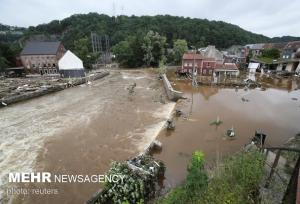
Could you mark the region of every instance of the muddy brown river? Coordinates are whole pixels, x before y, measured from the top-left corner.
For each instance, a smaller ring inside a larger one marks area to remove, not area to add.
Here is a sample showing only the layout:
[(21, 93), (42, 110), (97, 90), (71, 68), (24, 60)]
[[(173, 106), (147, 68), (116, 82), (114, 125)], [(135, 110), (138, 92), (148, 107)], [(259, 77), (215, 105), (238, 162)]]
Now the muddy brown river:
[[(53, 174), (86, 175), (96, 175), (105, 173), (109, 167), (112, 161), (118, 161), (125, 160), (140, 153), (154, 140), (175, 106), (174, 102), (167, 102), (162, 84), (158, 79), (157, 75), (148, 70), (132, 71), (112, 71), (110, 75), (102, 79), (95, 81), (90, 85), (83, 85), (4, 108), (0, 110), (0, 158), (1, 194), (3, 203), (49, 203), (53, 204), (74, 203), (83, 203), (102, 187), (97, 183), (56, 183), (46, 184), (36, 183), (28, 185), (15, 185), (7, 182), (8, 172), (49, 172)], [(7, 190), (14, 186), (18, 188), (35, 189), (55, 189), (59, 193), (47, 195), (26, 195), (22, 194), (18, 196), (7, 195)], [(127, 89), (132, 83), (136, 83), (135, 92), (131, 95)]]
[[(266, 90), (258, 88), (245, 90), (241, 86), (239, 89), (231, 88), (220, 88), (213, 86), (201, 86), (193, 89), (190, 81), (182, 80), (178, 80), (171, 70), (168, 74), (170, 80), (176, 89), (184, 92), (184, 96), (188, 99), (179, 101), (175, 108), (183, 110), (183, 116), (175, 119), (176, 127), (174, 131), (168, 131), (164, 130), (159, 134), (158, 139), (163, 145), (163, 150), (159, 153), (154, 153), (155, 157), (164, 161), (167, 167), (164, 184), (166, 188), (172, 187), (182, 182), (186, 175), (186, 168), (193, 152), (197, 150), (202, 150), (205, 154), (208, 169), (213, 166), (225, 156), (241, 150), (244, 145), (250, 142), (250, 138), (254, 136), (255, 130), (259, 130), (267, 134), (266, 145), (281, 145), (300, 131), (300, 81), (288, 79), (276, 79), (265, 76), (256, 76), (256, 80), (262, 83)], [(229, 139), (225, 134), (226, 130), (233, 127), (237, 135), (233, 139)], [(209, 124), (219, 118), (223, 123), (217, 127)], [(244, 78), (248, 78), (248, 76), (243, 76)], [(255, 75), (250, 77), (254, 79)]]
[[(176, 129), (172, 131), (161, 130), (176, 104), (167, 101), (161, 82), (157, 80), (157, 75), (148, 70), (114, 71), (108, 76), (103, 79), (95, 81), (90, 85), (84, 85), (0, 109), (0, 197), (4, 203), (47, 203), (51, 204), (64, 203), (83, 203), (100, 188), (100, 184), (81, 183), (13, 185), (7, 181), (8, 172), (39, 172), (46, 171), (55, 174), (82, 174), (91, 175), (104, 173), (109, 167), (112, 161), (121, 161), (134, 156), (141, 152), (157, 137), (163, 144), (163, 150), (153, 155), (164, 161), (167, 167), (164, 184), (167, 189), (182, 182), (186, 175), (186, 168), (192, 153), (196, 150), (201, 150), (205, 153), (208, 168), (213, 166), (216, 160), (220, 160), (224, 156), (237, 152), (247, 143), (253, 135), (255, 130), (260, 130), (267, 134), (267, 144), (272, 145), (280, 145), (300, 131), (300, 98), (299, 81), (284, 79), (275, 79), (257, 76), (256, 80), (264, 83), (267, 89), (217, 88), (213, 86), (204, 86), (192, 88), (189, 81), (177, 80), (171, 70), (168, 74), (175, 89), (182, 91), (187, 99), (178, 101), (176, 108), (183, 110), (183, 116), (175, 119)], [(13, 187), (20, 188), (39, 188), (56, 189), (59, 193), (48, 195), (31, 195), (7, 196), (6, 189)], [(224, 136), (225, 131), (232, 127), (236, 130), (236, 137), (230, 140)], [(209, 124), (218, 117), (224, 122), (218, 127)], [(133, 83), (137, 84), (134, 94), (130, 95), (127, 89)]]

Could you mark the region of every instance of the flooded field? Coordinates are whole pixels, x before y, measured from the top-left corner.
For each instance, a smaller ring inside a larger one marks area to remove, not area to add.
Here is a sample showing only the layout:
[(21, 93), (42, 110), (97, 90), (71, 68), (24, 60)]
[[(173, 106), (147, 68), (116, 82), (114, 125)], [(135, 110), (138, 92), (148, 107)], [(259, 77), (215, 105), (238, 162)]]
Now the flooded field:
[[(149, 145), (159, 132), (176, 104), (166, 101), (164, 92), (161, 82), (157, 80), (157, 75), (146, 70), (136, 71), (115, 71), (103, 79), (95, 81), (90, 85), (83, 85), (4, 108), (0, 109), (0, 176), (1, 180), (0, 187), (2, 198), (5, 197), (5, 203), (9, 201), (13, 203), (83, 203), (100, 188), (100, 184), (82, 183), (69, 183), (24, 185), (17, 187), (58, 189), (58, 195), (29, 195), (14, 197), (5, 195), (5, 189), (11, 186), (7, 181), (8, 172), (50, 172), (54, 174), (81, 174), (86, 175), (103, 174), (109, 167), (112, 161), (124, 160), (136, 155)], [(127, 88), (135, 82), (136, 84), (135, 92), (130, 95)], [(161, 103), (163, 99), (166, 103)]]
[[(196, 150), (202, 150), (205, 154), (208, 168), (212, 167), (215, 163), (223, 157), (241, 150), (244, 145), (248, 143), (256, 130), (260, 130), (267, 134), (267, 144), (272, 146), (281, 145), (296, 134), (300, 132), (300, 85), (299, 81), (288, 79), (276, 79), (263, 76), (256, 76), (256, 81), (261, 82), (266, 89), (257, 88), (245, 90), (241, 86), (239, 89), (231, 88), (219, 88), (215, 86), (203, 86), (192, 88), (190, 81), (177, 79), (171, 70), (168, 75), (176, 90), (183, 91), (186, 98), (188, 99), (179, 101), (176, 108), (183, 111), (183, 116), (174, 119), (176, 127), (174, 131), (169, 131), (163, 130), (157, 139), (162, 142), (163, 148), (161, 152), (154, 154), (156, 158), (163, 160), (167, 166), (166, 177), (164, 184), (166, 188), (174, 186), (182, 182), (185, 178), (187, 165), (192, 153)], [(225, 134), (226, 130), (233, 127), (237, 135), (233, 139), (228, 138)], [(211, 122), (216, 120), (218, 116), (223, 123), (218, 127), (210, 125)]]

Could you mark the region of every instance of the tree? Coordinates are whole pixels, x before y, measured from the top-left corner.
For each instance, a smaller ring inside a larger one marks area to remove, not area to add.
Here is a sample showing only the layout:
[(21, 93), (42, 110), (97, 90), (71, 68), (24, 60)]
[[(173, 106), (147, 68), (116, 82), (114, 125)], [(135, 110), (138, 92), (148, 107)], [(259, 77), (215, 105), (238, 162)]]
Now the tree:
[(175, 62), (177, 65), (180, 64), (182, 57), (185, 52), (187, 52), (188, 49), (187, 42), (186, 40), (179, 39), (174, 42), (174, 50), (175, 58)]
[(120, 42), (112, 48), (112, 50), (116, 57), (116, 59), (121, 66), (123, 66), (127, 67), (129, 64), (128, 60), (132, 57), (133, 57), (133, 52), (128, 41), (122, 41)]
[(161, 61), (165, 62), (166, 60), (165, 54), (166, 38), (159, 35), (157, 32), (149, 31), (144, 38), (142, 49), (143, 49), (145, 54), (143, 59), (147, 67), (148, 66), (158, 67), (160, 62)]
[(275, 48), (270, 48), (272, 49), (266, 49), (262, 51), (262, 57), (273, 59), (278, 59), (280, 56), (280, 52), (279, 50)]
[(85, 38), (81, 38), (78, 40), (74, 41), (74, 51), (77, 56), (82, 60), (85, 68), (90, 69), (92, 68), (92, 65), (97, 57), (96, 55), (95, 55), (91, 52), (89, 52), (89, 41), (87, 37), (83, 37)]
[(131, 36), (127, 38), (126, 39), (126, 40), (120, 42), (112, 48), (113, 53), (116, 55), (116, 59), (119, 63), (122, 66), (132, 68), (143, 66), (143, 61), (144, 53), (142, 49), (142, 38), (137, 36)]
[(7, 59), (1, 56), (0, 57), (0, 73), (5, 71), (5, 68), (9, 67), (8, 66), (8, 61), (6, 60)]

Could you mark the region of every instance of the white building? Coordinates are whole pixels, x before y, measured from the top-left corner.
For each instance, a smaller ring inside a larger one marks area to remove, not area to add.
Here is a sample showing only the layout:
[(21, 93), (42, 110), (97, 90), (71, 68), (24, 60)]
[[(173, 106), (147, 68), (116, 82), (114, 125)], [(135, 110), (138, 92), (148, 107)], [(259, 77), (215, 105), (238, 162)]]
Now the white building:
[(85, 74), (82, 60), (69, 50), (64, 54), (64, 56), (59, 60), (58, 64), (59, 68), (59, 73), (60, 73), (62, 77), (69, 78), (85, 77)]
[(258, 68), (259, 68), (260, 64), (261, 63), (249, 63), (248, 67), (248, 71), (251, 73), (255, 73)]

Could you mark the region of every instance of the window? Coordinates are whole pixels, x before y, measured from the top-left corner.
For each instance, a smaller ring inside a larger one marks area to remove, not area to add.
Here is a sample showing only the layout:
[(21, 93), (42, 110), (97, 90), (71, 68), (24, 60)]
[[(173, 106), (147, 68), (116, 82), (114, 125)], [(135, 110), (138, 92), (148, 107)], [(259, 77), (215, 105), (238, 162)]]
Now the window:
[(209, 70), (209, 74), (211, 75), (212, 74), (212, 70)]
[(208, 67), (210, 67), (210, 63), (208, 61), (207, 66)]
[(206, 73), (206, 69), (204, 69), (203, 72), (204, 76)]
[(188, 63), (184, 63), (185, 68), (187, 65), (188, 67)]
[(189, 63), (189, 67), (192, 67), (192, 63)]

